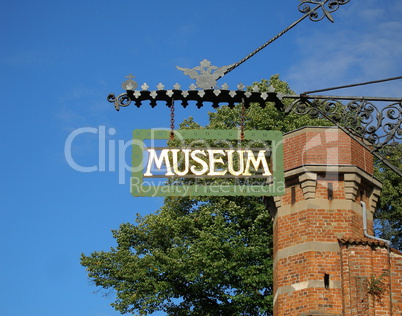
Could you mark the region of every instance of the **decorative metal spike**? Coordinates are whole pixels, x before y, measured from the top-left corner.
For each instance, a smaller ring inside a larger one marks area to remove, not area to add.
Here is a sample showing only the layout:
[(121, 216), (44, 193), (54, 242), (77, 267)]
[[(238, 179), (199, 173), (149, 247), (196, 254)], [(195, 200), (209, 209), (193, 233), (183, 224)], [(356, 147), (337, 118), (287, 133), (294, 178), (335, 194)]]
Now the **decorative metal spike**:
[(233, 65), (225, 66), (221, 67), (213, 66), (209, 60), (205, 59), (199, 63), (200, 65), (192, 69), (176, 66), (176, 68), (182, 71), (192, 79), (196, 79), (196, 84), (199, 88), (204, 89), (212, 89), (217, 86), (216, 81), (225, 74), (225, 72)]
[(176, 90), (180, 90), (181, 86), (177, 83), (172, 87)]
[(275, 89), (271, 84), (268, 88), (268, 92), (272, 93), (275, 92)]
[(172, 97), (174, 93), (173, 90), (167, 90), (166, 92), (166, 96), (167, 95), (171, 98)]
[(149, 85), (145, 83), (141, 85), (141, 89), (144, 91), (147, 91), (149, 89)]
[(190, 91), (191, 89), (192, 91), (197, 89), (197, 86), (196, 85), (192, 83), (189, 87)]
[(225, 90), (229, 90), (229, 85), (226, 83), (225, 82), (222, 86), (222, 89)]
[(244, 91), (245, 87), (243, 84), (244, 83), (240, 83), (237, 85), (237, 89), (240, 91)]
[(181, 93), (184, 98), (188, 97), (189, 93), (188, 91), (182, 91), (182, 93)]
[(165, 87), (162, 83), (160, 83), (157, 85), (157, 89), (160, 90), (164, 90), (164, 86)]
[(245, 91), (245, 95), (248, 99), (252, 94), (252, 93), (248, 91), (246, 93)]
[(157, 92), (156, 91), (152, 91), (150, 94), (150, 95), (154, 100), (157, 96)]
[[(321, 21), (325, 16), (329, 21), (334, 22), (334, 20), (331, 13), (337, 11), (340, 6), (346, 4), (351, 0), (324, 0), (320, 2), (316, 0), (300, 0), (301, 2), (299, 5), (299, 10), (301, 13), (308, 14), (310, 20), (316, 22)], [(309, 5), (315, 5), (314, 9)], [(321, 8), (322, 13), (317, 12)]]
[(217, 96), (219, 96), (219, 95), (221, 92), (222, 91), (218, 89), (214, 89), (213, 93)]
[(132, 79), (136, 77), (131, 74), (127, 76), (125, 76), (129, 79), (122, 83), (122, 88), (127, 91), (131, 91), (135, 90), (138, 86), (138, 84), (133, 80)]
[(201, 90), (200, 91), (199, 89), (198, 94), (201, 98), (205, 95), (205, 91)]
[(229, 94), (233, 99), (236, 95), (238, 93), (235, 91), (230, 91)]
[(259, 89), (258, 85), (254, 85), (252, 88), (252, 91), (255, 92), (259, 92), (260, 91), (260, 87)]

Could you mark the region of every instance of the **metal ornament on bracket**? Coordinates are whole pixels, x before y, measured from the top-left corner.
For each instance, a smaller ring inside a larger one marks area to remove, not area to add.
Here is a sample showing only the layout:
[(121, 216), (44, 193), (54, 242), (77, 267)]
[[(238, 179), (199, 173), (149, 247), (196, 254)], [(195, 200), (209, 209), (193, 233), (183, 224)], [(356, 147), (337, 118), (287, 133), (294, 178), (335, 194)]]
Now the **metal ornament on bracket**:
[(333, 99), (323, 99), (310, 101), (303, 98), (296, 100), (285, 112), (292, 112), (299, 115), (308, 115), (313, 118), (326, 117), (334, 123), (341, 124), (356, 135), (365, 140), (374, 148), (377, 150), (381, 149), (385, 146), (397, 146), (402, 141), (402, 103), (401, 101), (390, 104), (382, 108), (377, 107), (375, 104), (364, 99), (359, 99), (351, 100), (348, 104), (343, 104), (334, 97)]
[[(337, 10), (340, 6), (346, 4), (351, 0), (331, 0), (323, 1), (303, 0), (299, 0), (302, 2), (299, 6), (299, 10), (301, 13), (308, 14), (311, 21), (317, 22), (321, 20), (325, 17), (332, 22), (335, 22), (331, 14)], [(317, 5), (319, 6), (312, 9), (309, 4)], [(322, 14), (319, 14), (318, 9), (322, 9)]]
[(232, 65), (220, 67), (215, 66), (211, 65), (211, 62), (205, 59), (199, 64), (201, 65), (192, 69), (184, 68), (177, 66), (175, 67), (182, 71), (192, 79), (196, 79), (196, 87), (203, 89), (212, 89), (217, 87), (217, 80), (225, 74), (225, 73)]
[(151, 107), (155, 107), (158, 101), (165, 101), (168, 107), (172, 107), (173, 101), (181, 101), (181, 106), (186, 107), (189, 101), (195, 101), (198, 108), (201, 108), (205, 102), (211, 102), (213, 107), (216, 108), (223, 103), (233, 108), (238, 103), (244, 101), (244, 106), (248, 107), (250, 103), (259, 103), (263, 108), (267, 102), (273, 102), (278, 110), (283, 111), (284, 109), (281, 100), (284, 94), (275, 92), (275, 90), (271, 85), (267, 92), (261, 92), (258, 86), (253, 86), (251, 91), (245, 91), (245, 86), (241, 83), (237, 86), (237, 90), (229, 90), (228, 84), (223, 84), (220, 89), (217, 85), (216, 80), (229, 66), (219, 67), (213, 66), (209, 60), (203, 60), (200, 65), (192, 69), (176, 67), (192, 78), (196, 80), (197, 85), (191, 84), (188, 90), (181, 90), (181, 86), (177, 84), (170, 90), (166, 90), (164, 85), (160, 82), (157, 86), (157, 90), (149, 91), (149, 86), (145, 83), (141, 86), (142, 90), (135, 90), (131, 87), (138, 87), (138, 83), (133, 80), (133, 75), (128, 76), (129, 79), (125, 81), (122, 86), (127, 91), (116, 97), (112, 93), (108, 97), (108, 101), (114, 103), (116, 110), (120, 110), (121, 107), (126, 107), (134, 102), (137, 107), (141, 106), (143, 101), (150, 101)]
[[(402, 156), (402, 99), (386, 98), (339, 97), (333, 96), (295, 95), (285, 95), (283, 99), (296, 99), (289, 107), (285, 109), (286, 114), (292, 112), (298, 115), (308, 115), (313, 118), (325, 118), (341, 129), (351, 137), (369, 150), (377, 159), (383, 163), (391, 170), (402, 177), (402, 170), (390, 161), (389, 156), (396, 155)], [(377, 102), (393, 102), (382, 108), (374, 104), (375, 100)], [(350, 103), (344, 104), (339, 101), (348, 99)], [(402, 160), (398, 162), (399, 166), (402, 164)]]

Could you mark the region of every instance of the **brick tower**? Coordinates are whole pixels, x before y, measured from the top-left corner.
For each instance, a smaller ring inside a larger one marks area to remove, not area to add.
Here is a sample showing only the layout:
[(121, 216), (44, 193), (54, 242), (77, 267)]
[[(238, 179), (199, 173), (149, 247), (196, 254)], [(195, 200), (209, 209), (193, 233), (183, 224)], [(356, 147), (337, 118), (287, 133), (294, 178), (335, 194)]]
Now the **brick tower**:
[[(367, 211), (367, 235), (373, 235), (373, 215), (380, 193), (381, 183), (373, 177), (373, 157), (370, 152), (338, 128), (307, 127), (292, 132), (284, 136), (284, 158), (286, 189), (284, 196), (275, 198), (274, 217), (274, 316), (294, 316), (320, 315), (325, 316), (352, 315), (402, 315), (398, 313), (392, 313), (392, 308), (402, 307), (401, 293), (402, 282), (397, 281), (392, 288), (390, 279), (402, 277), (402, 254), (397, 251), (391, 251), (385, 242), (364, 236), (363, 228), (363, 210), (361, 202), (365, 203)], [(377, 302), (374, 294), (370, 292), (369, 283), (372, 278), (379, 278), (386, 289), (381, 292), (381, 302)]]

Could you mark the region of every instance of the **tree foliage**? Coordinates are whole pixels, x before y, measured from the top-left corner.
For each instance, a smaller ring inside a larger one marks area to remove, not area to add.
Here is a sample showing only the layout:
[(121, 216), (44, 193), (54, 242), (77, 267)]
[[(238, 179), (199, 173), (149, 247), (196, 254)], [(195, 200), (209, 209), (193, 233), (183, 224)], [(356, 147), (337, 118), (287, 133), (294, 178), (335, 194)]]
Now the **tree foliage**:
[[(170, 315), (272, 315), (272, 221), (260, 198), (254, 197), (167, 197), (158, 212), (142, 217), (138, 215), (136, 224), (126, 223), (121, 225), (119, 229), (112, 231), (118, 245), (107, 251), (94, 252), (88, 256), (82, 254), (81, 264), (86, 267), (90, 278), (100, 288), (113, 290), (116, 295), (116, 301), (112, 304), (117, 311), (141, 315), (148, 315), (157, 311), (163, 311)], [(267, 103), (265, 108), (252, 104), (246, 111), (245, 129), (264, 130), (279, 130), (286, 132), (305, 126), (326, 126), (331, 125), (328, 121), (278, 112), (273, 104)], [(210, 121), (206, 127), (199, 126), (191, 117), (181, 124), (181, 129), (238, 129), (241, 121), (242, 106), (238, 105), (232, 109), (225, 105), (209, 115)], [(263, 80), (258, 83), (261, 91), (267, 91), (270, 85), (274, 86), (277, 92), (292, 94), (290, 87), (275, 74), (269, 81)]]
[(262, 204), (257, 201), (249, 201), (239, 198), (214, 198), (193, 200), (189, 198), (167, 198), (164, 205), (158, 213), (137, 218), (137, 225), (127, 223), (121, 225), (119, 230), (113, 231), (113, 235), (117, 242), (117, 247), (108, 252), (95, 252), (90, 257), (83, 256), (82, 264), (88, 267), (90, 276), (99, 287), (112, 288), (116, 291), (117, 299), (114, 305), (115, 309), (123, 313), (136, 313), (147, 315), (159, 310), (165, 311), (170, 315), (189, 315), (193, 313), (200, 315), (258, 315), (271, 309), (271, 246), (270, 219)]
[[(376, 232), (380, 237), (391, 241), (394, 247), (402, 250), (402, 181), (401, 177), (380, 162), (377, 162), (375, 176), (383, 183), (382, 191), (377, 210), (374, 215), (376, 219)], [(398, 144), (395, 148), (391, 148), (381, 153), (394, 165), (402, 171), (402, 145)]]

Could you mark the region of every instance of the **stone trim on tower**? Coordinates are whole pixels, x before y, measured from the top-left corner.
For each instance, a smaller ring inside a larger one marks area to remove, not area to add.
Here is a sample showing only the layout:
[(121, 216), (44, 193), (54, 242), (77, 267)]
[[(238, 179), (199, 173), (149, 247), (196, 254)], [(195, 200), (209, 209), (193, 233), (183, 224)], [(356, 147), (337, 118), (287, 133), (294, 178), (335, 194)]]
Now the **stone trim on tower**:
[(304, 173), (299, 176), (299, 182), (301, 186), (303, 194), (304, 199), (307, 200), (311, 199), (315, 199), (316, 188), (317, 184), (317, 174), (315, 173)]
[(345, 199), (355, 201), (359, 193), (359, 189), (361, 182), (361, 178), (358, 174), (354, 173), (345, 173), (344, 176), (345, 195)]
[[(381, 183), (373, 177), (373, 158), (370, 152), (337, 128), (318, 128), (303, 128), (288, 134), (284, 137), (285, 194), (280, 197), (274, 197), (271, 206), (274, 222), (274, 316), (338, 315), (372, 315), (361, 312), (368, 306), (373, 310), (370, 300), (366, 305), (359, 306), (356, 300), (364, 299), (368, 268), (360, 267), (363, 271), (356, 270), (351, 279), (346, 279), (347, 264), (353, 263), (353, 252), (361, 252), (374, 258), (385, 256), (387, 248), (375, 241), (366, 240), (363, 233), (363, 222), (360, 201), (364, 201), (368, 207), (368, 221), (369, 233), (373, 232), (372, 225), (373, 215), (381, 190)], [(347, 314), (346, 307), (350, 309), (352, 304), (356, 314)], [(355, 299), (345, 298), (345, 295), (354, 295)], [(350, 252), (353, 247), (357, 248)]]

